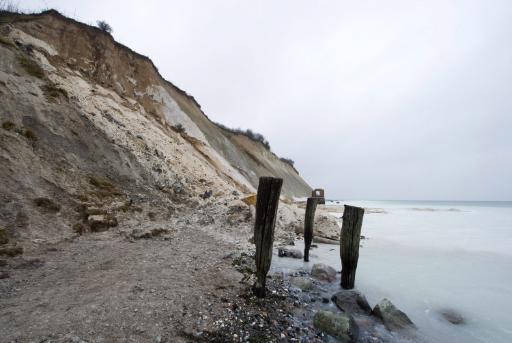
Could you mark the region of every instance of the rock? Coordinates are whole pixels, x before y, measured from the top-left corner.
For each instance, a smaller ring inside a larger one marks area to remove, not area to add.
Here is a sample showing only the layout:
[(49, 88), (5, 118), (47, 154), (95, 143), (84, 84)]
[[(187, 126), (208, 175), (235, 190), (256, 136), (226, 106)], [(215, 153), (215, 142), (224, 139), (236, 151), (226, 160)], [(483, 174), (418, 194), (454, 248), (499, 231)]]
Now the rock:
[(213, 193), (213, 191), (212, 190), (208, 190), (203, 193), (205, 194), (200, 195), (201, 198), (205, 200), (211, 197)]
[(0, 245), (7, 244), (9, 241), (9, 237), (6, 229), (2, 228), (0, 228)]
[(169, 230), (164, 228), (153, 228), (155, 229), (151, 229), (151, 234), (153, 237), (157, 237), (162, 235), (165, 234), (169, 233)]
[(80, 223), (76, 223), (72, 226), (72, 230), (79, 235), (83, 235), (86, 231), (86, 230), (85, 226)]
[(9, 273), (5, 271), (0, 271), (0, 279), (5, 279), (10, 277)]
[(107, 215), (91, 215), (89, 216), (88, 217), (88, 223), (90, 227), (92, 232), (98, 232), (107, 231), (110, 227), (114, 227), (118, 225), (117, 219), (115, 217)]
[(7, 261), (2, 259), (1, 261), (0, 259), (0, 267), (7, 266)]
[(321, 264), (314, 264), (311, 271), (311, 275), (316, 278), (322, 281), (333, 282), (336, 280), (336, 270), (333, 268), (327, 265), (323, 264), (319, 263)]
[(60, 205), (56, 203), (52, 200), (48, 198), (43, 197), (39, 197), (39, 198), (34, 199), (34, 202), (39, 208), (45, 212), (50, 212), (55, 213), (60, 211), (61, 207)]
[(231, 205), (227, 211), (227, 221), (231, 226), (237, 225), (243, 222), (249, 222), (251, 219), (252, 215), (250, 210), (248, 206), (242, 204), (242, 205)]
[(359, 329), (353, 318), (351, 316), (344, 314), (337, 314), (327, 311), (321, 310), (314, 315), (313, 324), (315, 328), (325, 333), (338, 339), (342, 342), (355, 342), (359, 335)]
[(340, 232), (340, 227), (337, 222), (335, 217), (330, 215), (322, 214), (318, 214), (315, 216), (314, 231), (314, 237), (320, 237), (337, 241), (337, 244), (339, 244)]
[(294, 246), (295, 244), (294, 238), (292, 237), (285, 237), (280, 241), (282, 241), (282, 245), (287, 246)]
[(133, 229), (130, 235), (132, 238), (137, 239), (150, 239), (154, 237), (158, 237), (169, 233), (169, 230), (164, 228), (154, 228), (150, 230), (134, 229)]
[(23, 254), (23, 248), (18, 246), (5, 246), (0, 248), (0, 255), (5, 255), (11, 257), (13, 257), (17, 255)]
[[(315, 216), (313, 237), (320, 237), (333, 240), (338, 242), (339, 245), (340, 231), (340, 227), (334, 217), (330, 215), (318, 214)], [(292, 228), (296, 234), (303, 235), (304, 231), (304, 224), (302, 219), (291, 224)], [(318, 243), (323, 243), (322, 241)]]
[(388, 330), (393, 331), (399, 331), (415, 329), (415, 325), (414, 324), (405, 313), (396, 308), (389, 300), (385, 298), (378, 304), (374, 308), (372, 312), (375, 316), (381, 319)]
[(300, 250), (294, 249), (290, 249), (282, 247), (278, 248), (278, 256), (281, 257), (289, 257), (299, 259), (303, 258), (303, 254)]
[(132, 238), (137, 239), (148, 239), (152, 238), (152, 235), (150, 231), (139, 229), (133, 229), (130, 235)]
[(464, 324), (464, 319), (461, 314), (452, 309), (443, 309), (439, 311), (443, 318), (452, 324), (457, 325)]
[(313, 289), (313, 284), (312, 280), (306, 277), (302, 277), (298, 276), (299, 277), (291, 277), (290, 279), (290, 283), (294, 286), (304, 291), (309, 291), (309, 290)]
[(372, 310), (367, 300), (363, 294), (356, 290), (343, 290), (338, 292), (332, 296), (332, 301), (336, 304), (338, 308), (344, 312), (348, 313), (359, 314), (370, 314)]

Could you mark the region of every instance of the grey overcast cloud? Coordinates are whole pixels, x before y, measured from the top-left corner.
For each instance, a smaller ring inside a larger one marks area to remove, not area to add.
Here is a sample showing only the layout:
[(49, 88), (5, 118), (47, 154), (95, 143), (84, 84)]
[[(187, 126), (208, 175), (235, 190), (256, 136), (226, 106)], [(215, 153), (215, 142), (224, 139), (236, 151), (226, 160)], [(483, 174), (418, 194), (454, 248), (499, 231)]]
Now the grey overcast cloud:
[(82, 22), (93, 24), (100, 19), (106, 20), (114, 29), (113, 35), (116, 40), (151, 58), (164, 77), (196, 98), (210, 119), (232, 127), (250, 128), (265, 135), (277, 155), (293, 159), (302, 176), (312, 187), (324, 187), (328, 198), (353, 199), (506, 200), (512, 199), (512, 1), (297, 1), (189, 1), (33, 1), (18, 2), (21, 9), (36, 10), (51, 8)]

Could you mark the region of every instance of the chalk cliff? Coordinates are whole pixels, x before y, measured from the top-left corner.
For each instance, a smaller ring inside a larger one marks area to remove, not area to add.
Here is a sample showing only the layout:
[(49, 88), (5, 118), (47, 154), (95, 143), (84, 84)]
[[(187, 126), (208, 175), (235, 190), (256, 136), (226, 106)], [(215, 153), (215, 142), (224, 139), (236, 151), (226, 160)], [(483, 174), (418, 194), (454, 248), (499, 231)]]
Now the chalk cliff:
[(116, 42), (111, 35), (99, 29), (67, 18), (53, 10), (33, 15), (2, 13), (0, 17), (0, 181), (1, 189), (0, 226), (21, 228), (17, 231), (22, 236), (37, 238), (42, 226), (47, 227), (44, 237), (59, 237), (73, 227), (78, 231), (87, 229), (89, 215), (103, 216), (104, 226), (117, 224), (104, 216), (121, 211), (167, 213), (172, 218), (172, 212), (181, 207), (196, 209), (205, 201), (231, 205), (245, 195), (254, 193), (260, 176), (269, 175), (284, 178), (282, 196), (288, 198), (306, 196), (312, 190), (291, 165), (283, 161), (257, 140), (222, 128), (210, 120), (193, 97), (161, 77), (151, 60)]

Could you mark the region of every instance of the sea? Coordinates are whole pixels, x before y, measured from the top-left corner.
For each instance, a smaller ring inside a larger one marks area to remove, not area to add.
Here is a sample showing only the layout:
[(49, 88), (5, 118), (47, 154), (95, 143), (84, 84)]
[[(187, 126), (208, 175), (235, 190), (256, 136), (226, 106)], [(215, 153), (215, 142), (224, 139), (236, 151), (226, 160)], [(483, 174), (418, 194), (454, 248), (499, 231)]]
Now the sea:
[[(363, 292), (372, 307), (382, 299), (387, 298), (408, 315), (418, 328), (418, 342), (457, 342), (474, 343), (479, 342), (512, 343), (512, 202), (410, 201), (357, 201), (335, 200), (326, 202), (327, 207), (332, 207), (334, 216), (341, 218), (342, 213), (334, 209), (347, 204), (366, 208), (363, 222), (360, 255), (356, 276), (356, 288)], [(278, 269), (308, 269), (315, 263), (326, 263), (341, 271), (339, 246), (319, 244), (318, 248), (311, 251), (312, 256), (310, 264), (295, 260), (273, 258)], [(441, 313), (447, 310), (458, 312), (464, 320), (463, 324), (455, 325), (444, 319)]]

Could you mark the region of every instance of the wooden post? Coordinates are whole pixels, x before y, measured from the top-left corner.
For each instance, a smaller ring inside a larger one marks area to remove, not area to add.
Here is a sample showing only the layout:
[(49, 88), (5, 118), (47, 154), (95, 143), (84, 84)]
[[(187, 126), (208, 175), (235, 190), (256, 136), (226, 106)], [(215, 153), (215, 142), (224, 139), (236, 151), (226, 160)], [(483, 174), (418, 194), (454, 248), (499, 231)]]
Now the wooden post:
[(346, 205), (344, 207), (343, 221), (341, 233), (340, 252), (342, 267), (341, 286), (345, 289), (354, 289), (355, 277), (359, 254), (359, 249), (361, 230), (364, 212), (363, 208)]
[(253, 287), (253, 291), (256, 296), (261, 298), (265, 296), (266, 291), (265, 287), (267, 274), (271, 264), (275, 222), (283, 179), (270, 177), (260, 177), (257, 195), (256, 206), (256, 214), (254, 232), (254, 239), (256, 247), (256, 254), (255, 258), (256, 268), (256, 281)]
[(304, 226), (304, 240), (305, 244), (304, 251), (304, 261), (309, 263), (309, 252), (311, 245), (313, 237), (314, 221), (316, 208), (318, 202), (318, 198), (309, 197), (307, 200), (307, 204), (306, 208)]

